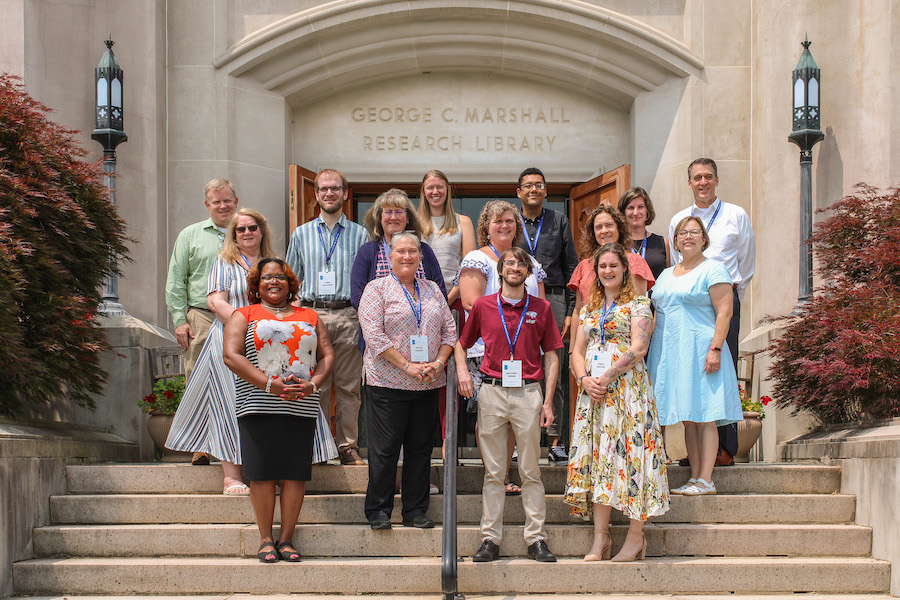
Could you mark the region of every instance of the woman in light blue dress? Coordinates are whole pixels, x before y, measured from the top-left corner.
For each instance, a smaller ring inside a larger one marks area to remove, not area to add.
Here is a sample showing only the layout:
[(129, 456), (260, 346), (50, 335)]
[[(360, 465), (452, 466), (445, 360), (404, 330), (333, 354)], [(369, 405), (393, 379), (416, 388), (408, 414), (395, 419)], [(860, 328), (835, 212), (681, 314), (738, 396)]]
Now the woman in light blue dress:
[(656, 324), (650, 347), (648, 365), (656, 399), (660, 423), (664, 426), (684, 422), (685, 442), (691, 467), (691, 477), (685, 486), (671, 490), (670, 494), (701, 495), (717, 493), (712, 476), (718, 445), (717, 426), (742, 421), (742, 413), (736, 375), (732, 361), (721, 359), (723, 351), (727, 357), (729, 350), (725, 341), (732, 313), (732, 283), (729, 273), (723, 264), (706, 258), (702, 253), (709, 245), (709, 237), (700, 219), (688, 215), (675, 227), (675, 248), (682, 253), (684, 261), (663, 271), (654, 287), (652, 301), (656, 311)]

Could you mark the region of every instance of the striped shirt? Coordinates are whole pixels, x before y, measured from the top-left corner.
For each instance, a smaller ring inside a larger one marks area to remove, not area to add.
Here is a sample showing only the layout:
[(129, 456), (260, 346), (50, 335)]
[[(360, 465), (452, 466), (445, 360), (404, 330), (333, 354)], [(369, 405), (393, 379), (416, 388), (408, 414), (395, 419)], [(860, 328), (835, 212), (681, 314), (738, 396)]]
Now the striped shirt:
[[(345, 301), (350, 299), (352, 266), (359, 248), (368, 241), (368, 235), (363, 227), (349, 220), (342, 214), (333, 231), (329, 230), (320, 216), (298, 227), (292, 234), (286, 254), (286, 261), (300, 280), (299, 299), (307, 301)], [(318, 284), (318, 274), (323, 271), (335, 272), (336, 294), (319, 295), (317, 290)], [(334, 242), (334, 236), (340, 234), (334, 252), (328, 261), (325, 260)]]
[[(285, 316), (283, 320), (278, 321), (258, 303), (238, 309), (249, 322), (245, 339), (245, 357), (255, 366), (270, 376), (274, 375), (282, 377), (292, 373), (307, 381), (314, 372), (316, 362), (317, 340), (315, 329), (319, 317), (313, 309), (297, 308), (292, 315)], [(264, 391), (238, 377), (236, 381), (236, 417), (252, 414), (277, 414), (313, 418), (318, 418), (319, 392), (297, 400), (286, 401), (275, 395)]]
[(207, 282), (207, 295), (217, 292), (228, 291), (228, 303), (235, 309), (249, 305), (248, 296), (247, 270), (237, 263), (231, 263), (219, 256), (214, 260)]

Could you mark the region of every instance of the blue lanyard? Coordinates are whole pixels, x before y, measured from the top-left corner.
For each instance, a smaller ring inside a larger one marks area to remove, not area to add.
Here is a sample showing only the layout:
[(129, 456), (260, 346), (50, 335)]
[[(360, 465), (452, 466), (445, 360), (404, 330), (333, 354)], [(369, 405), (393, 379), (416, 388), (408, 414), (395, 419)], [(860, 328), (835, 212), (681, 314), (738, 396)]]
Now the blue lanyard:
[(247, 266), (248, 270), (252, 269), (252, 266), (250, 262), (245, 255), (244, 256), (242, 252), (241, 254), (241, 258), (242, 257), (244, 261)]
[(397, 281), (404, 293), (416, 319), (418, 329), (421, 333), (422, 305), (422, 300), (417, 280), (414, 278), (414, 284), (418, 300), (418, 306), (414, 302), (410, 294), (406, 288), (392, 272), (392, 277)]
[[(705, 225), (707, 232), (708, 233), (717, 217), (722, 205), (721, 200), (715, 211), (712, 217), (707, 225)], [(691, 210), (691, 216), (694, 217), (695, 215), (694, 209), (695, 205), (692, 205)], [(702, 223), (702, 218), (701, 221)]]
[(528, 309), (530, 299), (529, 294), (526, 293), (525, 298), (525, 303), (513, 338), (510, 338), (510, 335), (506, 325), (504, 313), (501, 302), (501, 292), (497, 292), (497, 304), (502, 327), (511, 351), (510, 360), (514, 360), (514, 349), (521, 331)]
[(330, 250), (327, 249), (322, 230), (324, 223), (319, 221), (320, 226), (317, 231), (318, 231), (320, 242), (324, 251), (326, 252), (326, 266), (328, 266), (336, 248), (337, 243), (343, 228), (339, 223), (337, 225), (338, 229), (336, 234), (334, 236)]
[(500, 258), (500, 254), (496, 249), (490, 242), (488, 245), (493, 252), (494, 252), (497, 257), (498, 261), (499, 261)]
[(647, 245), (648, 234), (645, 234), (645, 236), (643, 239), (640, 251), (636, 250), (632, 247), (632, 253), (640, 253), (641, 257), (645, 259), (645, 256)]
[(602, 315), (601, 324), (601, 343), (605, 345), (605, 325), (607, 316), (610, 314), (616, 305), (614, 301), (607, 309), (604, 301), (604, 307)]
[(546, 211), (542, 210), (542, 213), (536, 224), (536, 231), (533, 243), (528, 233), (525, 224), (524, 216), (520, 214), (520, 218), (522, 223), (524, 236), (529, 249), (530, 254), (534, 256), (541, 232), (543, 219)]

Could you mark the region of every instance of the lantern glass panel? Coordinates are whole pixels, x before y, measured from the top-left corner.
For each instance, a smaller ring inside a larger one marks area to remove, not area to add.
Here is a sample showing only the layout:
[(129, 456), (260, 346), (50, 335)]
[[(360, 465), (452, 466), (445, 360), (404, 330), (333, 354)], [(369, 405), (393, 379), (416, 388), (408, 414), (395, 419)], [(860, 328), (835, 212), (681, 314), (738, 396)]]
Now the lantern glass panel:
[(811, 78), (809, 82), (809, 106), (814, 107), (818, 107), (818, 95), (819, 97), (818, 83), (817, 79)]
[(107, 82), (105, 78), (100, 77), (97, 82), (97, 106), (100, 107), (108, 105)]

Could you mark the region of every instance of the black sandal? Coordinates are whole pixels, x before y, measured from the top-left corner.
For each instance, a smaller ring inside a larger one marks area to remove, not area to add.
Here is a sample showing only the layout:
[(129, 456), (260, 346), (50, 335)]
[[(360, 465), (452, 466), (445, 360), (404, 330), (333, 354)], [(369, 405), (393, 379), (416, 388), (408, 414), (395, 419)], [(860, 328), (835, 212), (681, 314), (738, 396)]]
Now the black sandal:
[[(274, 563), (279, 560), (277, 550), (273, 541), (263, 542), (260, 546), (257, 556), (259, 561), (265, 563)], [(271, 551), (262, 551), (266, 547), (270, 546), (274, 549)]]
[[(290, 541), (286, 541), (278, 544), (275, 547), (281, 559), (288, 562), (301, 562), (301, 554), (295, 549)], [(291, 548), (291, 550), (284, 550), (285, 546)]]

